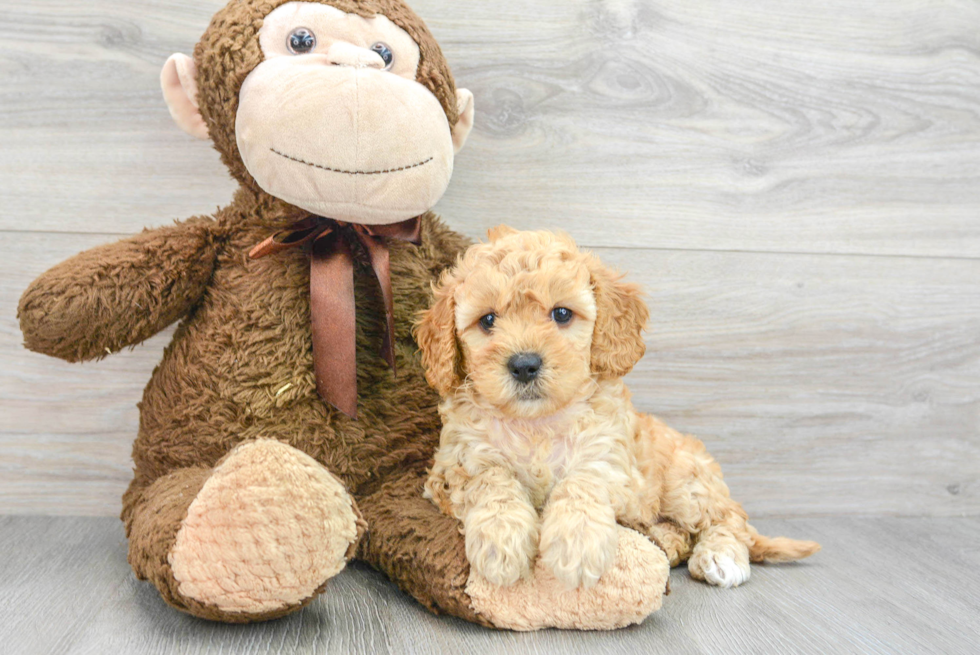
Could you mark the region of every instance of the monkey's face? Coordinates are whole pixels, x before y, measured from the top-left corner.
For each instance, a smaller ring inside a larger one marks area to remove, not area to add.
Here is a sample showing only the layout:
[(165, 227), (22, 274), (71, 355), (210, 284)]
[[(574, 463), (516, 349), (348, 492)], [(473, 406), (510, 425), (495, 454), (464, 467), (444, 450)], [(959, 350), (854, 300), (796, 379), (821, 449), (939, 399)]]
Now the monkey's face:
[[(287, 2), (265, 15), (257, 37), (262, 59), (241, 82), (234, 124), (234, 140), (243, 165), (258, 186), (269, 194), (318, 215), (364, 224), (385, 224), (412, 218), (432, 208), (443, 194), (452, 175), (454, 154), (462, 145), (472, 124), (472, 94), (462, 89), (455, 94), (459, 119), (452, 126), (444, 108), (430, 87), (418, 82), (422, 51), (411, 35), (383, 14), (359, 16), (319, 2)], [(179, 67), (178, 61), (175, 76), (183, 88)], [(164, 68), (164, 90), (167, 95), (167, 72)]]

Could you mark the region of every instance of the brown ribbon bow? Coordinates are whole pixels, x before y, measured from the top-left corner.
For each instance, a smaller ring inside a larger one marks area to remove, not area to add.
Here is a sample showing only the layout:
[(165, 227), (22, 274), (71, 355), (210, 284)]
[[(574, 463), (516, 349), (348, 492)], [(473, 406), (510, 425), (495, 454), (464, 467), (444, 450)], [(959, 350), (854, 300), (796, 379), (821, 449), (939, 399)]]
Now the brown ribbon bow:
[(390, 276), (390, 260), (386, 239), (399, 239), (418, 245), (420, 241), (420, 221), (418, 217), (394, 224), (369, 226), (343, 222), (317, 216), (311, 216), (271, 236), (255, 246), (249, 253), (250, 258), (256, 259), (285, 250), (308, 245), (311, 256), (310, 285), (311, 320), (315, 377), (318, 391), (323, 399), (352, 418), (356, 418), (357, 398), (354, 285), (353, 281), (354, 259), (345, 233), (353, 233), (364, 247), (381, 288), (385, 307), (386, 325), (381, 354), (395, 372), (393, 300)]

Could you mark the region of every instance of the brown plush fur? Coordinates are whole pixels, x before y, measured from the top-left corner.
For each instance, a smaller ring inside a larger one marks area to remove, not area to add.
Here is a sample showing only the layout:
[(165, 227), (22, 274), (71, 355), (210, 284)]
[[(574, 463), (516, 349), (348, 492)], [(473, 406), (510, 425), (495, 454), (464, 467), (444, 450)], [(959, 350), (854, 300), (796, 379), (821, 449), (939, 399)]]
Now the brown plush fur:
[[(143, 394), (139, 434), (132, 450), (136, 475), (124, 497), (122, 516), (130, 542), (130, 560), (138, 576), (152, 581), (169, 604), (202, 617), (230, 621), (260, 620), (290, 612), (308, 601), (263, 614), (227, 613), (180, 595), (167, 559), (188, 507), (217, 464), (236, 444), (260, 438), (277, 439), (311, 456), (345, 484), (369, 526), (370, 534), (361, 541), (356, 555), (381, 570), (432, 611), (445, 611), (480, 623), (464, 590), (469, 571), (456, 521), (439, 513), (420, 493), (426, 467), (438, 442), (437, 394), (426, 384), (410, 329), (412, 318), (430, 303), (431, 283), (468, 243), (429, 212), (422, 217), (422, 246), (393, 241), (390, 247), (396, 333), (397, 380), (378, 353), (385, 325), (380, 289), (361, 247), (355, 242), (359, 412), (356, 423), (324, 403), (317, 395), (312, 367), (308, 256), (297, 250), (253, 261), (246, 256), (252, 245), (307, 214), (259, 190), (241, 162), (235, 143), (234, 121), (240, 84), (262, 57), (255, 37), (263, 16), (285, 0), (233, 2), (217, 14), (195, 51), (201, 110), (216, 148), (241, 186), (231, 204), (210, 217), (198, 217), (82, 253), (46, 272), (25, 290), (18, 312), (27, 348), (71, 361), (92, 360), (143, 340), (176, 320), (182, 321)], [(423, 52), (418, 79), (436, 94), (452, 124), (456, 119), (454, 81), (434, 39), (414, 13), (398, 0), (331, 0), (328, 4), (359, 14), (383, 13), (415, 38)]]
[(372, 529), (371, 538), (363, 540), (358, 555), (384, 571), (428, 607), (475, 619), (462, 591), (468, 572), (456, 521), (446, 519), (420, 496), (424, 470), (438, 440), (437, 394), (426, 384), (409, 330), (413, 316), (429, 304), (431, 282), (467, 243), (430, 214), (423, 217), (423, 246), (392, 243), (392, 281), (395, 303), (397, 381), (377, 352), (385, 324), (380, 291), (364, 256), (359, 259), (356, 275), (359, 417), (355, 423), (323, 402), (317, 395), (313, 373), (309, 321), (309, 262), (299, 250), (251, 262), (245, 252), (269, 232), (261, 200), (242, 189), (233, 206), (219, 211), (213, 221), (195, 219), (85, 252), (53, 268), (27, 288), (20, 305), (21, 326), (28, 348), (72, 361), (97, 358), (147, 338), (177, 317), (185, 317), (148, 385), (141, 403), (140, 432), (133, 449), (136, 476), (125, 496), (123, 516), (131, 542), (130, 559), (137, 573), (157, 585), (167, 602), (201, 616), (231, 621), (264, 618), (217, 615), (177, 597), (165, 558), (188, 505), (199, 486), (216, 463), (239, 442), (262, 437), (282, 440), (317, 459), (347, 485)]

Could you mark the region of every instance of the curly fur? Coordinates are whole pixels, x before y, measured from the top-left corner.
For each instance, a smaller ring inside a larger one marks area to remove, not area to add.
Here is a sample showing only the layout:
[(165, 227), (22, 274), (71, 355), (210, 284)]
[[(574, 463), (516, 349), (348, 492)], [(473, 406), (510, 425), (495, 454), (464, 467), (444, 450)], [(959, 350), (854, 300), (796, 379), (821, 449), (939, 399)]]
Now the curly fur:
[[(593, 587), (612, 564), (616, 553), (617, 523), (637, 528), (663, 547), (673, 565), (687, 559), (693, 576), (721, 586), (736, 586), (749, 578), (749, 561), (787, 561), (808, 556), (820, 548), (816, 543), (762, 537), (749, 525), (743, 508), (730, 497), (719, 468), (700, 441), (672, 430), (654, 417), (636, 412), (622, 378), (644, 354), (642, 335), (649, 314), (638, 287), (602, 265), (594, 255), (578, 250), (568, 235), (497, 228), (490, 233), (490, 243), (472, 246), (440, 280), (432, 307), (423, 315), (416, 329), (429, 381), (441, 391), (443, 427), (440, 444), (426, 486), (426, 494), (442, 511), (463, 520), (467, 555), (472, 567), (492, 583), (508, 586), (529, 575), (537, 555), (567, 587)], [(543, 359), (538, 377), (526, 385), (515, 381), (506, 364), (514, 354), (536, 352)], [(573, 310), (573, 320), (561, 326), (550, 315), (556, 306)], [(479, 319), (490, 312), (497, 317), (490, 331), (480, 325)]]

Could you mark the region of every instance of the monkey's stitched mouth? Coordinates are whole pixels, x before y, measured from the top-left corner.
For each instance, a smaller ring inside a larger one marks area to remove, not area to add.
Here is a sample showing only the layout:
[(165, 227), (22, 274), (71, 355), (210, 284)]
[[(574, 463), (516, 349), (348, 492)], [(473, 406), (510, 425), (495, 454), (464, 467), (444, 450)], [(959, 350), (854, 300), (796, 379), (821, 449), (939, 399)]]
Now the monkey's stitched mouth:
[(294, 157), (270, 147), (270, 151), (280, 156), (289, 160), (326, 171), (349, 175), (378, 175), (397, 172), (420, 167), (430, 162), (435, 158), (431, 157), (414, 164), (385, 170), (369, 171), (343, 170), (325, 166)]

